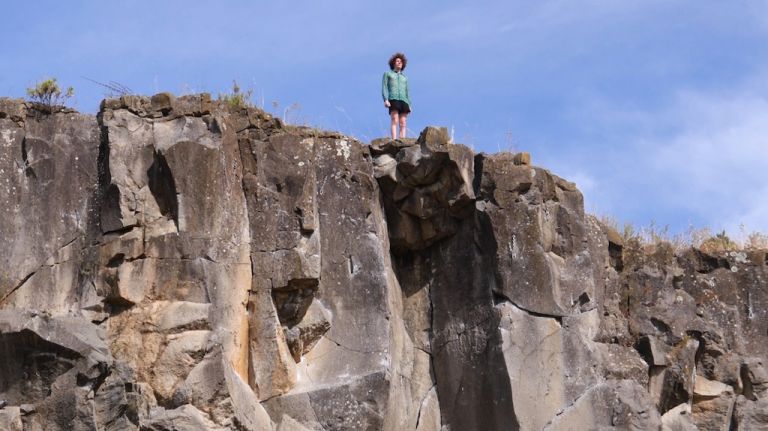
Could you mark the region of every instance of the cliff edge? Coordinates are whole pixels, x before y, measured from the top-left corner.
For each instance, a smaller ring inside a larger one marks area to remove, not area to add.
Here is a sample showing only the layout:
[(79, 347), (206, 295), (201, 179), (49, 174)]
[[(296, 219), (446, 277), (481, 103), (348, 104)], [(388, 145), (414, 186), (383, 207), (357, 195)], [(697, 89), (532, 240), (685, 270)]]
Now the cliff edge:
[(0, 430), (584, 430), (588, 429), (743, 430), (768, 429), (768, 251), (709, 253), (693, 248), (678, 252), (662, 243), (650, 250), (628, 242), (584, 212), (582, 195), (574, 184), (532, 164), (527, 154), (478, 154), (449, 140), (445, 129), (429, 127), (417, 139), (377, 140), (367, 145), (337, 133), (286, 125), (259, 109), (230, 106), (205, 94), (179, 97), (164, 93), (152, 97), (132, 96), (104, 100), (96, 117), (67, 110), (40, 111), (20, 100), (0, 99), (0, 323)]

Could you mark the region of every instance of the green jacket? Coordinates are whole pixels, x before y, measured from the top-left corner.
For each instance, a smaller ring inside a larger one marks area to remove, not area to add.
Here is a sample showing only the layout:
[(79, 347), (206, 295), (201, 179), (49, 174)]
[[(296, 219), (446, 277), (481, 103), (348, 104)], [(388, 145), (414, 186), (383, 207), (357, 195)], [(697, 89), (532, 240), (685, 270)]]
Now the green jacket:
[(411, 103), (409, 97), (408, 84), (407, 77), (401, 72), (395, 72), (393, 69), (384, 73), (382, 83), (382, 96), (384, 100), (400, 100), (406, 102), (410, 107)]

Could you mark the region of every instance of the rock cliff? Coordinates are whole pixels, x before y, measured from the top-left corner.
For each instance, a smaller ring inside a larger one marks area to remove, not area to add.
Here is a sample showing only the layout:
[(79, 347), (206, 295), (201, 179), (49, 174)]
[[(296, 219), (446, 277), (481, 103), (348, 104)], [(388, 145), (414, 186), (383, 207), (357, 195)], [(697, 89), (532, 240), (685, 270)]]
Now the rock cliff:
[(367, 145), (340, 134), (285, 125), (259, 109), (233, 107), (202, 94), (176, 98), (164, 92), (153, 97), (129, 96), (104, 101), (96, 117), (61, 109), (46, 113), (20, 100), (0, 99), (0, 382), (0, 430), (589, 430), (768, 430), (768, 251), (708, 253), (696, 248), (678, 252), (663, 243), (651, 248), (628, 242), (584, 212), (582, 196), (574, 184), (532, 164), (526, 154), (478, 154), (449, 140), (444, 128), (426, 128), (416, 140), (377, 140)]

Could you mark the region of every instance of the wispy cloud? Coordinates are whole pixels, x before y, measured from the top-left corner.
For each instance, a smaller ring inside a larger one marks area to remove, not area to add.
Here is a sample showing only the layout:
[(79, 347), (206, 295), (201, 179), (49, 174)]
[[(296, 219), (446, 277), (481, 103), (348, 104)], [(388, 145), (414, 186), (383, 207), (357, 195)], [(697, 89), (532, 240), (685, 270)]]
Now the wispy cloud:
[[(725, 229), (735, 233), (743, 223), (747, 229), (768, 231), (768, 176), (768, 93), (764, 84), (768, 74), (761, 74), (733, 87), (728, 91), (682, 91), (670, 98), (667, 104), (652, 110), (623, 106), (603, 100), (587, 102), (579, 116), (605, 134), (604, 139), (613, 142), (614, 148), (605, 147), (587, 157), (579, 157), (580, 161), (595, 179), (594, 194), (586, 193), (587, 201), (597, 208), (621, 216), (623, 211), (616, 203), (632, 208), (633, 200), (647, 207), (644, 212), (660, 224), (673, 223), (673, 229), (680, 230), (690, 221), (703, 224), (714, 229)], [(640, 213), (638, 207), (626, 212)], [(675, 220), (666, 220), (671, 215)]]
[(768, 230), (768, 207), (765, 203), (768, 189), (768, 99), (765, 94), (752, 93), (728, 95), (682, 94), (670, 114), (678, 118), (682, 129), (669, 141), (656, 143), (659, 149), (658, 157), (650, 159), (650, 168), (659, 173), (670, 173), (671, 187), (667, 192), (676, 195), (681, 205), (706, 215), (710, 222), (733, 230), (742, 222), (749, 228)]

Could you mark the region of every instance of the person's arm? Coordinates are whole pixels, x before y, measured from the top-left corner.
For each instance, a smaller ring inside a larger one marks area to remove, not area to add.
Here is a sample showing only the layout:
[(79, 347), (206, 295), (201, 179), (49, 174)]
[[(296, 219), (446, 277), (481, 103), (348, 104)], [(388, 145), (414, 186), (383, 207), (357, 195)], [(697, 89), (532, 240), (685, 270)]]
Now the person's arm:
[(409, 107), (411, 110), (412, 112), (413, 108), (412, 101), (409, 94), (409, 82), (410, 81), (406, 80), (405, 91), (406, 100), (408, 101)]
[(388, 102), (389, 98), (388, 77), (388, 73), (385, 72), (383, 76), (382, 83), (382, 96), (385, 103), (385, 104)]

